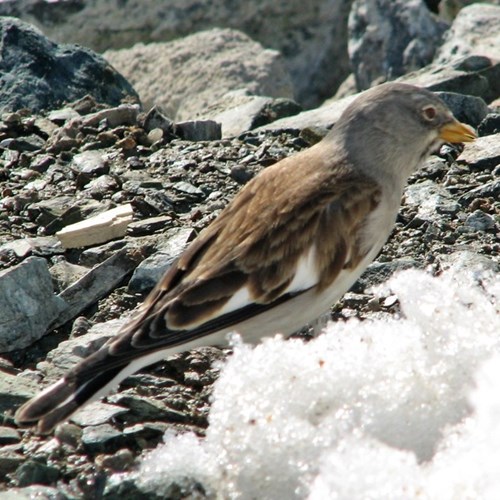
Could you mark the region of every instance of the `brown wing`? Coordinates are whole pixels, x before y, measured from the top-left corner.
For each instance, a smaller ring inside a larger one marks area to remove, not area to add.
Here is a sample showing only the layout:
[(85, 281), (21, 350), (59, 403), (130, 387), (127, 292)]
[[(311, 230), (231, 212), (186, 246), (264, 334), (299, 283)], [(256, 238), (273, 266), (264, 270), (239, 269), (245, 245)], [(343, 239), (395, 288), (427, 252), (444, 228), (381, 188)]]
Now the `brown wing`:
[[(118, 352), (131, 342), (135, 347), (148, 348), (156, 344), (165, 347), (207, 334), (222, 328), (229, 328), (241, 321), (295, 295), (285, 292), (295, 275), (298, 261), (314, 245), (316, 249), (317, 273), (321, 280), (317, 284), (318, 290), (325, 288), (343, 268), (356, 264), (362, 256), (357, 236), (367, 214), (378, 202), (380, 191), (378, 186), (370, 179), (349, 169), (340, 157), (334, 162), (321, 150), (321, 143), (315, 147), (269, 167), (247, 185), (209, 227), (204, 230), (166, 274), (150, 295), (133, 321), (116, 341), (115, 347)], [(232, 296), (245, 286), (249, 292), (249, 300), (235, 310), (223, 315), (218, 313)]]

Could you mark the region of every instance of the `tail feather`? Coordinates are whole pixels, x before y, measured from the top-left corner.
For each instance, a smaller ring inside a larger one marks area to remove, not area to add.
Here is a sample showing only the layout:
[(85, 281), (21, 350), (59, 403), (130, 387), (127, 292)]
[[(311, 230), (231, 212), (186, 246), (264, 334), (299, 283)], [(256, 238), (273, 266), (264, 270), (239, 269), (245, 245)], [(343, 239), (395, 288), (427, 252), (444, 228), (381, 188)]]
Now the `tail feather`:
[(84, 379), (77, 377), (71, 372), (19, 408), (16, 413), (15, 418), (18, 424), (25, 426), (37, 424), (37, 433), (42, 434), (49, 434), (57, 424), (68, 418), (81, 407), (87, 403), (98, 398), (100, 394), (108, 392), (109, 386), (121, 371), (123, 367), (113, 367), (112, 369), (95, 373), (95, 375)]

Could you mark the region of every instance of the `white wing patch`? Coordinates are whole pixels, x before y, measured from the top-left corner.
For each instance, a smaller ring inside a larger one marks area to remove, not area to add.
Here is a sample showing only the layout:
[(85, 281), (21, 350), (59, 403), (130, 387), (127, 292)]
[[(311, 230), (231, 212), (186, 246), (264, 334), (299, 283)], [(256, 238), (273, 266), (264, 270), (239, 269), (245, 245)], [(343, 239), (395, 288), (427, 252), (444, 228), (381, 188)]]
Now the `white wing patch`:
[(318, 272), (316, 266), (316, 249), (313, 245), (308, 252), (308, 253), (301, 257), (298, 262), (296, 271), (293, 280), (284, 292), (284, 293), (297, 292), (310, 288), (318, 283), (319, 279)]
[[(319, 279), (318, 273), (316, 267), (316, 250), (313, 246), (307, 254), (300, 258), (298, 262), (296, 271), (293, 279), (289, 286), (284, 290), (283, 294), (302, 291), (312, 287), (318, 283)], [(251, 296), (248, 287), (244, 286), (237, 291), (219, 311), (218, 309), (216, 316), (223, 316), (223, 315), (245, 307), (255, 302)]]
[(216, 316), (221, 316), (228, 313), (242, 308), (253, 303), (255, 303), (250, 296), (248, 288), (246, 286), (239, 289), (217, 313)]

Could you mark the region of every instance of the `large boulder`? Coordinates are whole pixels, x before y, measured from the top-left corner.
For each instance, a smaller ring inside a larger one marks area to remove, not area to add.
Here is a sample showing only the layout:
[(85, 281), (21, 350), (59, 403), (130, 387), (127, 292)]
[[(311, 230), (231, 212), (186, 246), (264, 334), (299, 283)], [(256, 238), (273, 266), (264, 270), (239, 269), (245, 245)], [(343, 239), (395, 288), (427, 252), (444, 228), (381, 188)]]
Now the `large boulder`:
[(203, 2), (196, 0), (129, 0), (123, 3), (112, 0), (66, 0), (62, 2), (47, 2), (43, 0), (13, 0), (5, 3), (0, 1), (0, 15), (16, 15), (40, 27), (49, 37), (60, 42), (80, 44), (101, 52), (110, 49), (129, 47), (140, 42), (145, 43), (169, 41), (215, 27), (238, 29), (268, 48), (278, 50), (283, 54), (294, 84), (296, 98), (302, 105), (313, 106), (332, 95), (338, 86), (350, 72), (347, 50), (347, 18), (353, 0), (311, 0), (305, 4), (303, 0), (260, 0), (229, 2), (225, 0), (214, 0)]
[(0, 86), (2, 90), (0, 97), (0, 112), (17, 110), (26, 108), (36, 111), (58, 108), (63, 102), (78, 100), (88, 94), (98, 102), (110, 105), (116, 105), (126, 98), (138, 100), (138, 96), (130, 84), (99, 55), (88, 49), (74, 45), (58, 44), (51, 41), (36, 28), (14, 17), (0, 17)]
[(446, 30), (448, 25), (431, 14), (422, 0), (355, 0), (349, 18), (349, 54), (358, 89), (363, 90), (383, 81), (392, 80), (411, 71), (424, 67), (431, 62)]
[(205, 111), (207, 107), (230, 91), (245, 88), (253, 95), (291, 98), (293, 94), (293, 87), (282, 57), (277, 51), (266, 49), (243, 33), (236, 30), (226, 29), (211, 29), (171, 42), (144, 44), (140, 43), (129, 49), (111, 50), (104, 53), (104, 57), (133, 84), (146, 108), (159, 104), (170, 117), (180, 120), (192, 118)]
[(441, 64), (473, 55), (487, 57), (496, 61), (500, 60), (500, 6), (480, 4), (473, 4), (462, 9), (455, 19), (450, 29), (446, 34), (444, 42), (436, 54), (435, 62)]

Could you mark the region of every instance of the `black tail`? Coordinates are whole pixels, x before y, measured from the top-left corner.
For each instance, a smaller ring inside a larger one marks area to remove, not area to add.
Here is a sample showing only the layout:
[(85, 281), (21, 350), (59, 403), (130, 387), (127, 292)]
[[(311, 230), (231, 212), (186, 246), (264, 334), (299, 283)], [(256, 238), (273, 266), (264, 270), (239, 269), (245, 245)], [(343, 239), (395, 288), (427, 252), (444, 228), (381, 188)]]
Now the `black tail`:
[(115, 359), (111, 366), (103, 369), (103, 353), (99, 351), (83, 361), (61, 379), (43, 391), (18, 409), (15, 416), (17, 423), (24, 426), (37, 424), (37, 432), (41, 434), (49, 434), (57, 424), (66, 419), (90, 400), (96, 399), (99, 395), (107, 393), (113, 387), (109, 386), (120, 373), (129, 360), (124, 358), (123, 363), (117, 364)]

